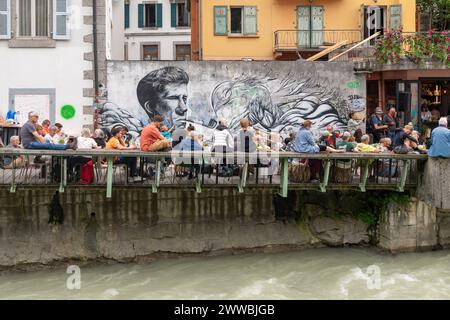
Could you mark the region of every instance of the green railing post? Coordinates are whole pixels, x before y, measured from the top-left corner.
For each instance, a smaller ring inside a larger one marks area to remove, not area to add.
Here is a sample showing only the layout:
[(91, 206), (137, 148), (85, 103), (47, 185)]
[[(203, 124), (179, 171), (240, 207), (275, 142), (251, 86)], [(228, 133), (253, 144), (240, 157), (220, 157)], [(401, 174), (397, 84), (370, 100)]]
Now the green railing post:
[(243, 166), (243, 168), (239, 182), (238, 187), (239, 192), (242, 193), (244, 192), (244, 189), (246, 185), (247, 176), (248, 172), (248, 160), (246, 160)]
[(364, 161), (363, 160), (364, 164), (363, 171), (361, 176), (362, 180), (359, 186), (361, 192), (366, 192), (366, 185), (368, 176), (369, 168), (369, 161), (368, 159)]
[(113, 160), (112, 156), (107, 156), (107, 182), (106, 180), (107, 185), (106, 196), (107, 198), (111, 198), (112, 196), (112, 192), (113, 174)]
[(280, 174), (281, 172), (280, 183), (280, 190), (279, 195), (284, 198), (287, 198), (288, 194), (288, 158), (283, 158), (281, 161), (281, 167)]
[(326, 188), (328, 184), (329, 178), (329, 174), (331, 166), (331, 161), (329, 160), (325, 160), (325, 165), (324, 178), (322, 182), (320, 184), (320, 191), (322, 192), (326, 192)]
[(10, 188), (10, 192), (13, 193), (17, 192), (16, 191), (16, 187), (15, 176), (16, 171), (14, 158), (13, 156), (12, 167), (12, 183)]
[(201, 193), (202, 192), (201, 185), (202, 181), (201, 178), (203, 174), (202, 173), (203, 166), (204, 162), (203, 155), (202, 155), (200, 163), (200, 169), (198, 173), (197, 172), (196, 183), (196, 191), (197, 193)]
[(152, 193), (157, 193), (158, 188), (160, 183), (160, 175), (161, 161), (158, 157), (156, 164), (156, 171), (154, 176), (154, 180), (152, 182)]
[(60, 193), (64, 193), (64, 191), (66, 183), (67, 164), (67, 158), (63, 157), (60, 157), (61, 161), (61, 169), (60, 182), (59, 191)]
[(406, 179), (408, 174), (410, 162), (410, 160), (403, 160), (403, 166), (401, 174), (400, 180), (397, 186), (397, 191), (402, 192), (404, 192), (405, 182), (406, 184)]

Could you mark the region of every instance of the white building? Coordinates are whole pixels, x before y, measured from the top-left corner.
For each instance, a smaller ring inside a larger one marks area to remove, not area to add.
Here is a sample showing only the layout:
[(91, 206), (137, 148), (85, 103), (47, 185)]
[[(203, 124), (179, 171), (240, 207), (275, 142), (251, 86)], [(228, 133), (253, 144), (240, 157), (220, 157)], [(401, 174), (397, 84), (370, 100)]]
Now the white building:
[[(113, 43), (113, 60), (190, 60), (190, 44), (191, 36), (190, 27), (190, 16), (187, 0), (160, 0), (156, 1), (138, 0), (118, 0), (119, 4), (114, 3), (113, 22), (121, 22), (116, 17), (123, 15), (124, 30), (123, 35), (118, 29), (115, 33), (115, 23), (113, 27), (112, 39)], [(123, 53), (119, 53), (121, 45)]]
[[(65, 132), (71, 134), (79, 134), (82, 126), (93, 126), (94, 77), (97, 73), (98, 83), (104, 83), (106, 79), (106, 57), (111, 55), (107, 50), (105, 23), (107, 12), (111, 7), (108, 0), (97, 0), (98, 39), (97, 72), (94, 67), (93, 40), (93, 0), (0, 0), (0, 115), (4, 118), (9, 110), (19, 111), (24, 121), (29, 110), (37, 110), (40, 114), (39, 122), (46, 119), (63, 124)], [(72, 109), (63, 106), (74, 106), (75, 115), (64, 113), (64, 110)]]

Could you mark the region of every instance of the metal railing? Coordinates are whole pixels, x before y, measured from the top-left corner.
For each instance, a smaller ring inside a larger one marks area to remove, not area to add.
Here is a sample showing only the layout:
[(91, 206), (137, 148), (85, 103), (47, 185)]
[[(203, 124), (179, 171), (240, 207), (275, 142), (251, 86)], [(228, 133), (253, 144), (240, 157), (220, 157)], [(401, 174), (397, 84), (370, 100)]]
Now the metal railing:
[[(201, 192), (204, 187), (217, 187), (235, 185), (240, 193), (248, 186), (279, 188), (279, 193), (286, 198), (288, 189), (296, 189), (319, 190), (324, 192), (328, 189), (352, 189), (364, 192), (368, 189), (396, 190), (402, 192), (407, 188), (416, 188), (418, 180), (419, 163), (427, 159), (427, 155), (411, 154), (395, 154), (387, 153), (369, 154), (363, 153), (305, 154), (289, 152), (260, 152), (248, 153), (238, 152), (223, 154), (208, 152), (189, 152), (185, 151), (157, 152), (92, 150), (62, 151), (8, 149), (0, 149), (0, 159), (8, 157), (12, 160), (21, 159), (20, 163), (14, 160), (7, 166), (0, 166), (0, 185), (9, 187), (10, 192), (16, 192), (18, 187), (28, 186), (53, 185), (62, 193), (67, 186), (87, 187), (92, 186), (106, 186), (106, 196), (111, 198), (113, 185), (128, 185), (128, 165), (114, 163), (117, 157), (122, 157), (136, 161), (140, 176), (146, 176), (147, 180), (132, 185), (151, 188), (155, 194), (161, 186), (189, 188)], [(81, 167), (73, 167), (72, 172), (68, 172), (68, 163), (73, 162), (74, 157), (89, 157), (94, 163), (94, 180), (88, 185), (80, 185), (79, 178), (76, 173)], [(320, 169), (320, 181), (310, 181), (312, 168)], [(40, 162), (36, 161), (35, 157), (40, 157)]]
[(274, 34), (275, 39), (274, 46), (275, 51), (287, 50), (310, 49), (316, 49), (334, 45), (347, 39), (348, 44), (356, 43), (362, 40), (361, 30), (347, 29), (349, 30), (342, 29), (344, 30), (277, 30)]

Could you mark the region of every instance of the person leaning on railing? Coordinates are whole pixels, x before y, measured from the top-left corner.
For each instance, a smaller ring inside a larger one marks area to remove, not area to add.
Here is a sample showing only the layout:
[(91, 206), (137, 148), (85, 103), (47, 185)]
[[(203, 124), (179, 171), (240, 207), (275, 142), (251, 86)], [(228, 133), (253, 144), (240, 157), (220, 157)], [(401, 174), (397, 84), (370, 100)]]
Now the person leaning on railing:
[[(137, 148), (133, 145), (128, 148), (122, 138), (122, 131), (120, 127), (116, 127), (111, 130), (112, 137), (109, 140), (106, 145), (106, 150), (133, 150)], [(138, 177), (137, 170), (137, 157), (114, 157), (114, 164), (126, 164), (130, 169), (130, 179), (129, 177), (130, 182), (142, 181), (146, 179), (144, 178)]]
[(22, 144), (25, 149), (33, 149), (56, 150), (66, 150), (71, 148), (76, 150), (76, 141), (71, 144), (55, 144), (46, 142), (44, 137), (39, 134), (36, 129), (37, 124), (39, 116), (37, 112), (32, 111), (28, 113), (29, 120), (22, 127), (20, 131), (20, 137)]

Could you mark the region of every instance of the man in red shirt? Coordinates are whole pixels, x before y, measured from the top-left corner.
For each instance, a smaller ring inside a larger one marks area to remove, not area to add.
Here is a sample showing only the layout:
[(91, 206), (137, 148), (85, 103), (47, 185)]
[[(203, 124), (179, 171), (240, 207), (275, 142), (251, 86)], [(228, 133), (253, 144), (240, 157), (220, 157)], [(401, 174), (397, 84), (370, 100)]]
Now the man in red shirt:
[(164, 119), (161, 115), (155, 115), (151, 123), (144, 128), (141, 133), (141, 150), (144, 151), (152, 151), (150, 152), (159, 151), (169, 148), (169, 141), (163, 137), (159, 129), (160, 126)]

